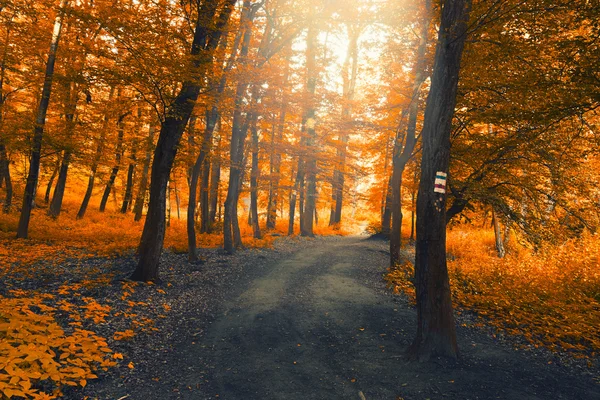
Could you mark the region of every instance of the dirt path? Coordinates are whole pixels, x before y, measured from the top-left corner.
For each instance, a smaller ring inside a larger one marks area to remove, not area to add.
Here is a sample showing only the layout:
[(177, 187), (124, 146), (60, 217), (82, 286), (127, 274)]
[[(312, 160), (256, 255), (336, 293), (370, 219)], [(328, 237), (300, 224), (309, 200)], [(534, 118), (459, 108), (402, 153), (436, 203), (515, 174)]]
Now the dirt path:
[[(210, 369), (204, 389), (223, 399), (359, 399), (397, 399), (453, 398), (460, 399), (569, 399), (600, 398), (600, 389), (587, 378), (578, 379), (563, 374), (559, 367), (540, 363), (534, 364), (517, 352), (504, 349), (496, 345), (484, 335), (459, 330), (463, 361), (455, 366), (442, 361), (426, 364), (408, 363), (401, 356), (414, 334), (415, 314), (407, 305), (385, 291), (381, 279), (387, 260), (385, 245), (362, 238), (346, 238), (299, 251), (290, 258), (268, 266), (262, 275), (248, 282), (238, 295), (226, 304), (225, 310), (208, 331), (202, 345), (210, 354)], [(373, 259), (381, 261), (373, 266)]]
[[(393, 296), (385, 288), (382, 278), (388, 258), (386, 242), (352, 238), (319, 238), (293, 253), (268, 259), (248, 252), (246, 256), (252, 268), (245, 269), (233, 287), (226, 288), (225, 298), (211, 323), (206, 322), (199, 336), (192, 330), (178, 332), (169, 351), (152, 360), (140, 361), (135, 373), (143, 375), (120, 384), (119, 390), (109, 390), (116, 399), (126, 394), (128, 399), (225, 399), (229, 400), (272, 399), (369, 399), (600, 399), (600, 385), (594, 384), (590, 376), (574, 375), (572, 370), (513, 350), (480, 331), (459, 327), (458, 333), (462, 359), (457, 365), (439, 359), (428, 363), (409, 363), (402, 356), (413, 337), (416, 315), (412, 307), (398, 296)], [(114, 388), (118, 382), (104, 382), (101, 386)], [(94, 399), (94, 388), (88, 393)]]

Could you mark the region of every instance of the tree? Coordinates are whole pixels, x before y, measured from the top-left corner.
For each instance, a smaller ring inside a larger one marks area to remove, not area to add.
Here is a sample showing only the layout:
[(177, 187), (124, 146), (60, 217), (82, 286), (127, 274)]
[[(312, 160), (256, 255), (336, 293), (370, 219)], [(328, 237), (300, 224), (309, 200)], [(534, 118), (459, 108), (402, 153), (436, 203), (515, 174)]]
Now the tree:
[(23, 199), (23, 203), (17, 233), (17, 238), (27, 238), (31, 213), (35, 200), (35, 195), (38, 183), (42, 145), (42, 141), (47, 112), (50, 101), (56, 57), (66, 8), (69, 4), (69, 0), (61, 0), (58, 12), (55, 19), (53, 33), (50, 48), (46, 65), (45, 75), (41, 98), (38, 108), (33, 136), (29, 170)]
[(409, 351), (412, 356), (422, 360), (435, 355), (458, 358), (458, 351), (446, 259), (446, 199), (444, 178), (448, 170), (450, 151), (450, 137), (454, 112), (460, 67), (460, 63), (466, 37), (471, 4), (471, 0), (446, 0), (443, 5), (430, 90), (427, 100), (422, 133), (423, 148), (420, 185), (417, 202), (417, 231), (415, 273), (415, 281), (417, 308), (417, 332), (416, 337)]
[[(419, 43), (413, 69), (414, 81), (411, 89), (410, 100), (406, 109), (402, 111), (400, 124), (394, 146), (392, 157), (392, 175), (390, 180), (391, 206), (390, 257), (390, 266), (394, 267), (400, 260), (402, 217), (403, 219), (401, 192), (403, 175), (406, 165), (412, 157), (417, 142), (416, 131), (418, 109), (421, 87), (425, 79), (427, 39), (429, 28), (431, 6), (429, 1), (425, 1), (422, 19)], [(403, 129), (406, 124), (406, 130)]]
[(199, 79), (201, 68), (212, 62), (212, 54), (218, 44), (232, 12), (236, 0), (227, 0), (220, 11), (218, 9), (219, 1), (211, 0), (202, 3), (198, 10), (194, 31), (194, 37), (190, 53), (192, 57), (190, 69), (191, 74), (183, 84), (179, 92), (168, 109), (166, 117), (162, 122), (158, 141), (154, 155), (151, 173), (150, 196), (148, 211), (143, 230), (139, 248), (140, 259), (136, 268), (131, 277), (133, 280), (154, 281), (159, 280), (159, 265), (163, 247), (165, 228), (166, 193), (171, 170), (180, 139), (191, 115), (201, 88), (201, 83)]

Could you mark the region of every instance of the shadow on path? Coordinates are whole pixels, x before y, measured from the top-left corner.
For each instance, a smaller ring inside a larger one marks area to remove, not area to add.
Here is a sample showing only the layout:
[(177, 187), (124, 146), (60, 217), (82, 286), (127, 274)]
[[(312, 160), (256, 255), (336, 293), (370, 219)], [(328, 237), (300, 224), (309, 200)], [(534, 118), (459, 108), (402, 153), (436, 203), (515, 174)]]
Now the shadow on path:
[[(236, 294), (225, 305), (221, 314), (211, 325), (199, 346), (178, 349), (186, 359), (200, 357), (208, 361), (208, 370), (199, 374), (181, 372), (188, 386), (201, 388), (204, 398), (235, 399), (428, 399), (600, 399), (600, 388), (587, 377), (570, 376), (556, 366), (538, 362), (497, 344), (484, 334), (463, 328), (459, 329), (459, 343), (463, 359), (455, 365), (439, 359), (428, 363), (409, 363), (402, 356), (414, 334), (416, 314), (403, 300), (385, 291), (381, 278), (388, 260), (384, 242), (364, 240), (360, 237), (321, 241), (295, 253), (290, 258), (267, 265), (255, 276), (243, 281)], [(177, 398), (201, 398), (198, 391), (190, 392), (180, 391)]]

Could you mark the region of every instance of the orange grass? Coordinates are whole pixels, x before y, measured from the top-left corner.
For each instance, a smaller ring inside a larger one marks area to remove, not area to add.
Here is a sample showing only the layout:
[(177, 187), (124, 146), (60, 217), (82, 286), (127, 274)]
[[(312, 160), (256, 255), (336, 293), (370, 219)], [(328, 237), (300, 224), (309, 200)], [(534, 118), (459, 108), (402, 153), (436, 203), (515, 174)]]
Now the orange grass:
[[(495, 253), (493, 232), (463, 228), (449, 231), (447, 243), (449, 258), (448, 264), (454, 303), (457, 307), (474, 311), (485, 321), (500, 331), (521, 336), (534, 346), (543, 346), (553, 351), (570, 352), (575, 358), (596, 357), (600, 348), (600, 241), (597, 236), (588, 234), (577, 240), (571, 240), (559, 246), (548, 245), (535, 252), (520, 247), (515, 243), (511, 243), (509, 254), (503, 259), (498, 258)], [(405, 292), (414, 299), (414, 289), (410, 281), (413, 266), (405, 263), (386, 277), (397, 291)]]

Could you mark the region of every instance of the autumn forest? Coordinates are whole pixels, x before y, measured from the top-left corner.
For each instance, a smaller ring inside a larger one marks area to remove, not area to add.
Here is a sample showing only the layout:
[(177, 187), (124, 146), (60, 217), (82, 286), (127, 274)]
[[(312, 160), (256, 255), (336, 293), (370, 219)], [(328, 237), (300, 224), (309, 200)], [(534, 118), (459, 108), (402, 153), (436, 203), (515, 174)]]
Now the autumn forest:
[[(247, 260), (251, 272), (271, 264), (279, 268), (307, 248), (323, 251), (322, 266), (338, 255), (334, 247), (351, 242), (374, 254), (360, 262), (393, 298), (404, 298), (414, 314), (408, 345), (401, 346), (407, 363), (426, 363), (436, 357), (461, 361), (463, 329), (506, 339), (515, 352), (544, 352), (544, 363), (572, 365), (591, 382), (600, 380), (600, 242), (596, 232), (600, 224), (600, 5), (594, 0), (64, 0), (0, 0), (0, 398), (137, 398), (87, 386), (98, 378), (108, 386), (120, 375), (138, 374), (135, 352), (191, 313), (182, 294), (201, 281), (196, 298), (218, 311), (230, 294), (215, 281), (254, 288), (258, 281), (238, 276), (235, 264)], [(217, 373), (196, 388), (207, 398), (215, 398)], [(241, 391), (224, 398), (295, 398), (262, 394), (253, 396)], [(362, 398), (387, 398), (364, 389), (351, 389)], [(407, 398), (438, 398), (429, 392), (408, 392)], [(260, 262), (281, 253), (282, 261)], [(401, 381), (393, 395), (401, 399)]]

